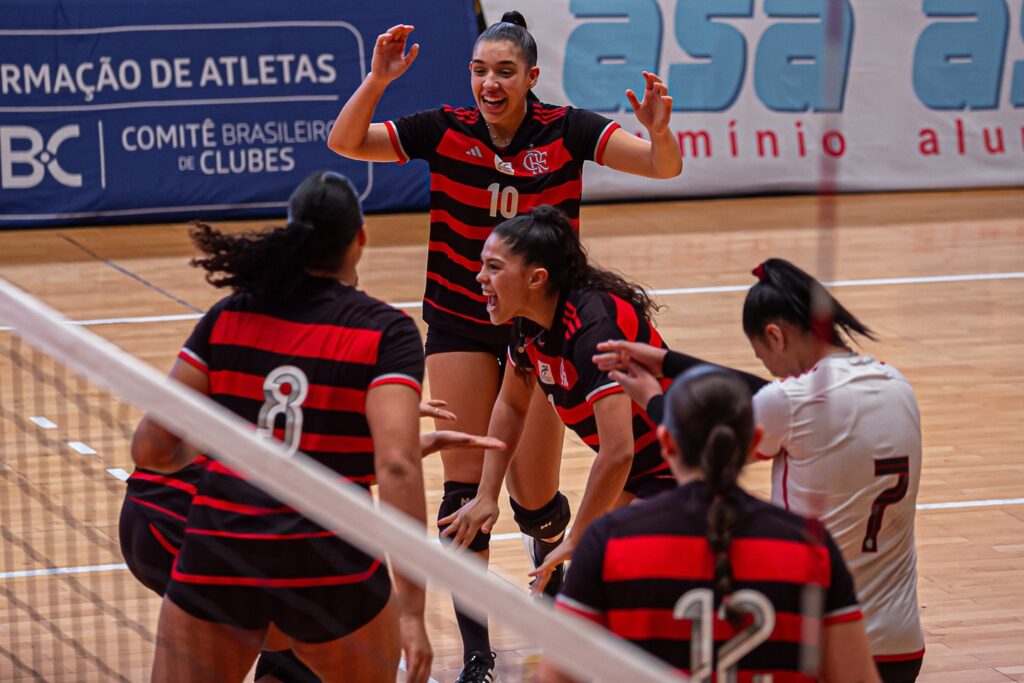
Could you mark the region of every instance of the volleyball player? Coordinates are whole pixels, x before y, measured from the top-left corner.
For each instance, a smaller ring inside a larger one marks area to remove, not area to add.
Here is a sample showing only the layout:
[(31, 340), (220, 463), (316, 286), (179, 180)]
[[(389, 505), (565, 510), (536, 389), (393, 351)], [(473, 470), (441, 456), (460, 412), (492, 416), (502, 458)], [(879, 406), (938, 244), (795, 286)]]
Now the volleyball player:
[[(873, 655), (885, 683), (914, 682), (923, 663), (924, 643), (918, 608), (914, 523), (921, 468), (921, 433), (919, 409), (910, 383), (894, 367), (853, 351), (849, 343), (857, 334), (874, 339), (872, 332), (826, 291), (818, 281), (788, 261), (771, 258), (753, 270), (758, 282), (748, 291), (743, 310), (743, 327), (755, 353), (772, 375), (783, 378), (760, 389), (753, 399), (758, 424), (766, 431), (757, 457), (773, 461), (772, 501), (801, 515), (818, 517), (834, 536), (855, 579)], [(641, 402), (659, 390), (655, 381), (663, 361), (667, 372), (672, 361), (663, 351), (620, 342), (602, 344), (604, 355), (594, 358)], [(813, 299), (823, 302), (822, 315), (815, 319)], [(632, 360), (628, 371), (622, 360)]]
[[(762, 436), (754, 424), (749, 390), (733, 372), (699, 365), (685, 372), (668, 390), (664, 423), (657, 431), (662, 453), (680, 486), (668, 493), (614, 512), (595, 522), (582, 537), (556, 607), (602, 625), (687, 674), (692, 681), (770, 680), (780, 683), (791, 681), (877, 681), (852, 580), (836, 544), (826, 531), (816, 538), (806, 532), (810, 521), (750, 496), (738, 484), (739, 473)], [(805, 597), (808, 587), (823, 592), (822, 622), (808, 624)], [(811, 633), (821, 631), (820, 667), (808, 671), (804, 648), (818, 645), (803, 641), (809, 625)], [(542, 666), (542, 681), (570, 680), (545, 662)]]
[[(260, 433), (280, 439), (289, 451), (301, 450), (355, 484), (379, 484), (380, 498), (416, 519), (424, 520), (425, 508), (417, 417), (423, 360), (418, 331), (408, 316), (355, 290), (356, 268), (366, 239), (357, 196), (347, 179), (333, 173), (318, 173), (306, 179), (291, 196), (288, 227), (230, 237), (203, 225), (192, 236), (207, 256), (199, 261), (212, 285), (234, 289), (202, 318), (184, 347), (170, 375), (254, 423)], [(224, 465), (212, 460), (203, 472), (189, 510), (184, 542), (175, 562), (161, 610), (153, 680), (242, 680), (266, 640), (278, 638), (324, 680), (395, 680), (401, 646), (405, 651), (410, 680), (426, 681), (432, 656), (423, 621), (424, 595), (421, 587), (396, 573), (394, 599), (385, 563), (362, 552), (253, 486)], [(193, 457), (177, 437), (145, 418), (132, 444), (136, 465), (158, 472), (177, 472)]]
[[(499, 224), (485, 242), (479, 279), (487, 302), (487, 312), (495, 325), (515, 320), (509, 361), (487, 434), (508, 444), (508, 452), (487, 450), (479, 493), (458, 511), (440, 521), (451, 525), (443, 532), (461, 546), (469, 546), (478, 531), (489, 532), (498, 516), (497, 498), (505, 472), (520, 454), (510, 456), (523, 430), (531, 397), (539, 385), (562, 421), (597, 453), (572, 530), (562, 537), (568, 522), (568, 503), (562, 496), (526, 527), (514, 499), (512, 505), (526, 534), (553, 546), (543, 563), (532, 572), (535, 593), (544, 588), (556, 566), (570, 558), (581, 533), (597, 517), (638, 497), (646, 497), (676, 485), (666, 463), (661, 459), (655, 435), (655, 425), (606, 373), (599, 371), (591, 360), (599, 342), (613, 336), (660, 345), (662, 340), (649, 321), (655, 305), (640, 287), (589, 263), (576, 231), (566, 216), (551, 206), (544, 206)], [(533, 460), (530, 480), (524, 473), (522, 485), (550, 496), (557, 491), (559, 460), (554, 458), (546, 462)]]
[[(187, 516), (206, 458), (200, 454), (192, 463), (177, 472), (163, 474), (137, 467), (129, 477), (119, 520), (120, 547), (128, 568), (141, 583), (162, 597), (165, 593), (175, 559), (183, 543)], [(273, 652), (264, 650), (257, 661), (255, 675), (257, 683), (275, 681), (286, 683), (314, 683), (320, 680), (290, 651)], [(441, 430), (420, 435), (421, 453), (424, 457), (445, 447), (464, 445), (480, 447), (503, 447), (494, 440), (449, 430)], [(455, 421), (455, 415), (446, 409), (443, 400), (429, 400), (420, 403), (420, 416)]]
[[(644, 73), (645, 89), (642, 100), (629, 90), (626, 94), (650, 140), (632, 135), (607, 118), (585, 110), (539, 102), (531, 91), (538, 79), (537, 47), (520, 12), (509, 12), (479, 36), (468, 68), (475, 108), (445, 107), (371, 124), (376, 107), (390, 82), (402, 76), (418, 56), (419, 44), (406, 48), (412, 25), (396, 25), (376, 39), (370, 74), (343, 107), (329, 135), (329, 147), (345, 157), (367, 161), (404, 163), (414, 158), (428, 161), (431, 174), (430, 237), (423, 316), (428, 325), (425, 352), (431, 395), (447, 400), (467, 431), (480, 434), (486, 427), (499, 385), (509, 334), (507, 327), (492, 327), (475, 280), (481, 248), (493, 225), (544, 203), (562, 209), (578, 227), (583, 164), (587, 159), (623, 172), (657, 178), (675, 177), (683, 169), (679, 146), (668, 126), (673, 104), (666, 87), (655, 74)], [(550, 509), (564, 507), (562, 494), (544, 500), (520, 481), (534, 462), (560, 458), (563, 428), (537, 393), (515, 466), (509, 473), (508, 485), (521, 527), (528, 529)], [(482, 463), (482, 451), (442, 451), (445, 483), (439, 517), (447, 516), (477, 492)], [(485, 680), (493, 668), (487, 627), (456, 610), (466, 661), (474, 664), (461, 681)], [(481, 533), (469, 547), (487, 560), (489, 536)], [(545, 547), (538, 543), (529, 549), (536, 564), (542, 561)]]

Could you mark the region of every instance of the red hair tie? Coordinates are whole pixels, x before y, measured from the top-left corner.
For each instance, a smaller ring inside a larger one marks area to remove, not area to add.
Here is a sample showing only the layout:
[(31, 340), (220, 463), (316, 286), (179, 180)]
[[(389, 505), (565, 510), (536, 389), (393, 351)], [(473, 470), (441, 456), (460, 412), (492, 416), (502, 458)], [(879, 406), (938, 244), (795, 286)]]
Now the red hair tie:
[(766, 277), (765, 266), (763, 262), (758, 265), (751, 271), (753, 275), (757, 277), (758, 281), (761, 282), (765, 281)]

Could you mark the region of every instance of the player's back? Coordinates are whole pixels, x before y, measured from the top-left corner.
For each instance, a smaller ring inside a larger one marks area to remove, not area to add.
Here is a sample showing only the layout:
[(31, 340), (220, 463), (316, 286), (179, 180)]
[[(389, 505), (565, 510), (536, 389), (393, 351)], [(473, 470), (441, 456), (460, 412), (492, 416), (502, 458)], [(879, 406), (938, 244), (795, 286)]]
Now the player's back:
[[(736, 516), (729, 552), (733, 578), (732, 601), (747, 614), (737, 627), (719, 618), (718, 599), (713, 590), (716, 558), (706, 538), (709, 495), (706, 483), (697, 481), (610, 514), (595, 522), (580, 541), (562, 594), (558, 598), (560, 608), (594, 620), (694, 677), (706, 680), (709, 664), (700, 653), (716, 649), (718, 666), (748, 674), (771, 673), (776, 681), (814, 680), (800, 672), (805, 586), (813, 581), (824, 588), (824, 620), (827, 625), (861, 617), (849, 575), (833, 542), (825, 535), (808, 535), (808, 521), (735, 489), (728, 495)], [(736, 659), (725, 653), (742, 653)]]
[[(768, 402), (789, 407), (789, 431), (781, 439), (782, 452), (773, 462), (773, 501), (799, 514), (820, 518), (839, 546), (856, 581), (858, 594), (866, 615), (868, 633), (874, 655), (909, 654), (923, 649), (916, 597), (916, 555), (914, 547), (914, 516), (921, 469), (921, 438), (919, 409), (911, 386), (897, 370), (870, 357), (852, 354), (827, 357), (802, 375), (768, 385), (755, 399), (755, 413)], [(771, 407), (760, 418), (771, 421)]]
[[(270, 306), (245, 294), (230, 295), (213, 307), (187, 342), (181, 357), (202, 364), (209, 375), (211, 398), (257, 426), (258, 432), (282, 442), (290, 451), (300, 450), (351, 481), (368, 487), (374, 480), (373, 444), (365, 412), (365, 394), (376, 382), (396, 380), (404, 366), (391, 362), (385, 375), (380, 361), (398, 346), (408, 359), (408, 383), (418, 388), (422, 369), (422, 352), (414, 323), (402, 313), (349, 286), (332, 280), (314, 279), (286, 305)], [(251, 524), (281, 526), (281, 532), (293, 533), (311, 524), (266, 494), (245, 483), (240, 476), (214, 461), (208, 466), (199, 486), (198, 504), (234, 513), (218, 515), (226, 526)]]

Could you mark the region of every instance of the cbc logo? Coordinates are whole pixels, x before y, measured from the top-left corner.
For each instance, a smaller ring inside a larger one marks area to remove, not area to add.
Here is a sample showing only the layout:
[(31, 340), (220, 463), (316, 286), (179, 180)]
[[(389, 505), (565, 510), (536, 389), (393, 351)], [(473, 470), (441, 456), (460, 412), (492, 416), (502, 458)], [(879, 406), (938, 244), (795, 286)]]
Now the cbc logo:
[[(69, 139), (80, 137), (80, 128), (76, 123), (58, 128), (46, 141), (40, 132), (34, 128), (26, 126), (0, 126), (0, 187), (7, 189), (24, 189), (36, 187), (43, 182), (47, 171), (59, 183), (65, 186), (76, 188), (82, 186), (82, 175), (67, 172), (59, 163), (57, 155), (62, 144)], [(15, 140), (19, 143), (15, 150)]]

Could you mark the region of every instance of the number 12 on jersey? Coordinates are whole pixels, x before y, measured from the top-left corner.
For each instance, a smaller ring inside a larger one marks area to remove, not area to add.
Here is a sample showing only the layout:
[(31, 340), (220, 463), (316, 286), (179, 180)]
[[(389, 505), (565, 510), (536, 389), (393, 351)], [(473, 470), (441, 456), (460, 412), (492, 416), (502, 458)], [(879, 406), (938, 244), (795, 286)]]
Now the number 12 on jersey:
[[(717, 665), (714, 669), (719, 683), (735, 683), (739, 661), (759, 645), (769, 639), (775, 627), (776, 617), (774, 607), (764, 594), (750, 589), (741, 589), (731, 594), (730, 601), (739, 609), (753, 616), (753, 621), (720, 646)], [(673, 611), (673, 619), (692, 621), (690, 640), (690, 680), (696, 682), (711, 680), (714, 652), (714, 628), (716, 619), (714, 612), (714, 592), (707, 588), (696, 588), (685, 593), (677, 602)], [(760, 674), (753, 677), (757, 683), (772, 683), (772, 674)]]

